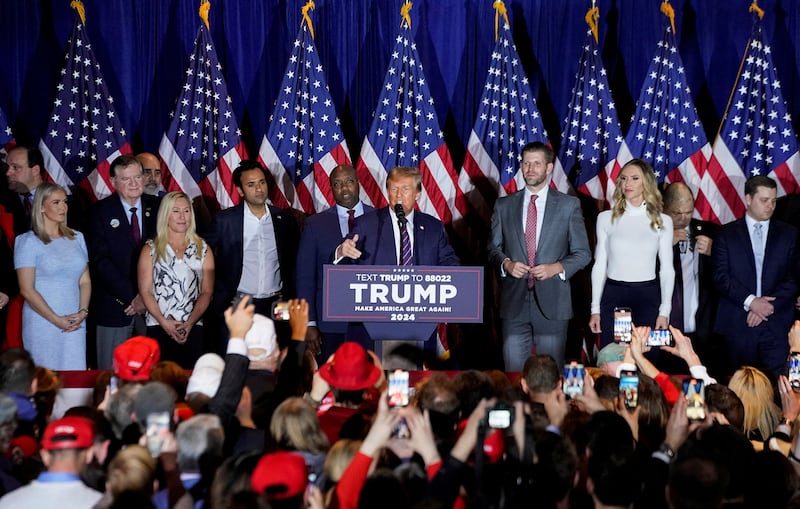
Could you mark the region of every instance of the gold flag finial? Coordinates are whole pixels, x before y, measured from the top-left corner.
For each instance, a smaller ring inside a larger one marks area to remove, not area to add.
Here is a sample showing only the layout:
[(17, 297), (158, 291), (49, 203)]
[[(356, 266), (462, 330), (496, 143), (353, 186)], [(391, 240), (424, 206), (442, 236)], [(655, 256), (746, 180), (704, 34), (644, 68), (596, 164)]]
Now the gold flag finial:
[(76, 10), (81, 20), (81, 23), (85, 25), (85, 8), (83, 2), (79, 0), (71, 0), (70, 7)]
[(199, 16), (203, 21), (209, 31), (210, 31), (209, 16), (210, 4), (210, 0), (201, 0), (199, 11)]
[(502, 0), (496, 0), (493, 4), (495, 11), (495, 40), (499, 39), (499, 20), (500, 16), (502, 16), (506, 24), (510, 26), (510, 23), (507, 14), (507, 10), (505, 5)]
[(314, 33), (312, 21), (308, 13), (309, 10), (315, 10), (315, 2), (312, 0), (308, 0), (308, 2), (302, 7), (301, 11), (303, 19), (301, 22), (301, 27), (304, 22), (307, 25), (312, 39), (314, 38)]
[(405, 22), (407, 28), (411, 29), (411, 23), (410, 12), (412, 8), (412, 3), (410, 0), (406, 0), (401, 8), (401, 28)]
[(599, 44), (599, 8), (593, 2), (593, 6), (588, 10), (585, 16), (585, 20), (588, 25), (589, 26), (595, 40), (596, 44)]
[(752, 12), (756, 14), (757, 15), (759, 19), (763, 19), (764, 15), (764, 10), (758, 6), (758, 4), (757, 0), (753, 0), (753, 1), (749, 7), (748, 12)]
[(674, 9), (669, 2), (669, 0), (663, 0), (663, 1), (660, 7), (660, 11), (669, 18), (673, 34), (676, 34), (675, 21), (674, 22), (675, 14)]

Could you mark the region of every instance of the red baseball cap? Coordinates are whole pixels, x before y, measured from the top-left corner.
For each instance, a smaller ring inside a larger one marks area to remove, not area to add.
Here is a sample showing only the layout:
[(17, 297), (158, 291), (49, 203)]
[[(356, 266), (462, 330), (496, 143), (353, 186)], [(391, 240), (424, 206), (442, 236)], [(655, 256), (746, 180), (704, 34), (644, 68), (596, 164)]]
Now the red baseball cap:
[(68, 449), (84, 449), (93, 446), (93, 423), (88, 419), (76, 416), (69, 416), (51, 422), (45, 430), (41, 445), (43, 449), (47, 450)]
[(251, 486), (256, 493), (263, 495), (268, 499), (285, 499), (299, 496), (305, 491), (308, 481), (308, 470), (303, 457), (294, 453), (280, 451), (265, 455), (260, 459), (251, 476)]
[(135, 336), (120, 344), (114, 351), (113, 369), (115, 373), (120, 379), (128, 381), (145, 381), (149, 380), (152, 368), (158, 363), (160, 356), (160, 349), (156, 340), (143, 336)]

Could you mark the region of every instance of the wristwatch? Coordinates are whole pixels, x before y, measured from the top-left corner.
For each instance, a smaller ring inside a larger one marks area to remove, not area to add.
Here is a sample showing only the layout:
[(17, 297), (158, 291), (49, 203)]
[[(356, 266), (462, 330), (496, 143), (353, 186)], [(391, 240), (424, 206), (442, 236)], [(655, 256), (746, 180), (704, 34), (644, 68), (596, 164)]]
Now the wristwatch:
[(662, 443), (658, 450), (658, 452), (663, 454), (667, 456), (669, 458), (670, 462), (675, 458), (675, 452), (668, 444), (664, 443)]

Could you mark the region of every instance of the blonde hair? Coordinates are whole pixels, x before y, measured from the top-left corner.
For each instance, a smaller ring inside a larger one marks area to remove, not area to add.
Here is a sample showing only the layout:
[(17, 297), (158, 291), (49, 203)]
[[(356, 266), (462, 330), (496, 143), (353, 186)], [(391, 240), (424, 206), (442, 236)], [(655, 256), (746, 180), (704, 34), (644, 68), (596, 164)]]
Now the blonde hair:
[(325, 459), (324, 468), (325, 475), (328, 480), (335, 483), (340, 480), (344, 472), (349, 465), (362, 444), (362, 441), (349, 439), (339, 439), (331, 448)]
[(130, 445), (118, 452), (109, 465), (107, 481), (108, 490), (114, 498), (125, 491), (131, 491), (151, 493), (156, 469), (156, 461), (150, 454), (146, 448), (139, 445)]
[[(54, 193), (58, 191), (63, 192), (66, 198), (67, 193), (60, 185), (52, 183), (43, 183), (38, 186), (34, 195), (31, 218), (32, 230), (37, 237), (45, 244), (49, 244), (52, 240), (46, 231), (45, 226), (43, 213), (44, 209), (44, 202)], [(70, 240), (75, 239), (75, 232), (67, 226), (66, 222), (58, 223), (59, 233)]]
[(650, 220), (650, 227), (654, 230), (659, 230), (663, 228), (663, 222), (661, 217), (661, 213), (663, 209), (663, 201), (653, 169), (646, 161), (639, 159), (633, 159), (624, 165), (617, 176), (615, 183), (616, 187), (612, 199), (614, 203), (611, 219), (612, 223), (624, 213), (626, 204), (622, 190), (622, 174), (625, 169), (631, 166), (639, 168), (643, 177), (643, 197), (646, 208), (646, 213)]
[(294, 397), (287, 399), (278, 406), (273, 415), (270, 424), (270, 433), (280, 448), (290, 450), (295, 450), (317, 454), (325, 454), (331, 446), (321, 427), (315, 409), (311, 408), (302, 398)]
[(742, 401), (744, 408), (744, 432), (748, 434), (757, 430), (764, 440), (771, 435), (778, 424), (780, 411), (778, 407), (774, 402), (774, 390), (769, 380), (765, 374), (754, 367), (744, 366), (735, 372), (729, 382), (728, 386)]
[(162, 199), (157, 218), (157, 232), (153, 242), (156, 259), (165, 261), (168, 242), (168, 222), (171, 211), (177, 201), (182, 198), (186, 200), (189, 205), (190, 215), (189, 225), (185, 235), (186, 241), (193, 241), (197, 246), (197, 250), (196, 257), (201, 260), (204, 248), (204, 241), (196, 232), (196, 225), (194, 211), (192, 205), (192, 201), (184, 192), (170, 192)]

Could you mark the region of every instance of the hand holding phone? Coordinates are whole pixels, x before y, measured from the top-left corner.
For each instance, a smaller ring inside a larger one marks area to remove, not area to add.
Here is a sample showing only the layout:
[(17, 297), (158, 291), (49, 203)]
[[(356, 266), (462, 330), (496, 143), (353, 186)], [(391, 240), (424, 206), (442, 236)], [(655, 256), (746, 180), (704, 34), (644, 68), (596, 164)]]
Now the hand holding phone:
[(387, 394), (388, 398), (388, 404), (390, 408), (405, 407), (409, 405), (409, 372), (398, 369), (390, 373), (388, 377), (388, 385), (389, 385)]
[(626, 371), (621, 374), (619, 385), (619, 395), (623, 402), (626, 409), (633, 410), (638, 406), (638, 393), (639, 379), (638, 374), (634, 371)]
[(691, 421), (702, 421), (706, 419), (705, 406), (704, 380), (692, 378), (683, 382), (683, 389), (684, 397), (687, 403), (686, 416)]
[(614, 315), (613, 338), (615, 342), (631, 343), (632, 325), (632, 313), (630, 308), (619, 307), (614, 309)]
[(576, 361), (572, 361), (564, 366), (564, 372), (562, 389), (565, 395), (568, 399), (573, 399), (577, 396), (583, 394), (584, 390), (584, 366)]
[(670, 347), (674, 346), (674, 339), (671, 333), (668, 329), (652, 329), (650, 332), (646, 342), (646, 346), (651, 347), (661, 347), (666, 346)]
[(148, 450), (153, 458), (157, 458), (160, 456), (163, 443), (166, 436), (170, 432), (171, 417), (168, 412), (156, 412), (148, 415), (146, 419), (146, 442)]
[(250, 297), (251, 302), (252, 301), (252, 297), (248, 294), (243, 292), (237, 292), (231, 302), (231, 308), (235, 311), (238, 307), (241, 301), (246, 297)]

